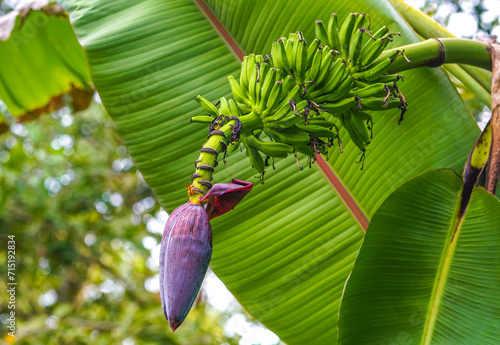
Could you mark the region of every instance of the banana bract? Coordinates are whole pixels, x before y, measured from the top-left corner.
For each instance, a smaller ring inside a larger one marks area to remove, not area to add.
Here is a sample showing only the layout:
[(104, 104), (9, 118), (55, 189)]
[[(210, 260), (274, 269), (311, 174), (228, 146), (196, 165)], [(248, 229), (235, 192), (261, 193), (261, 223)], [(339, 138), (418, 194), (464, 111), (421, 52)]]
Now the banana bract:
[(173, 332), (180, 326), (188, 314), (197, 295), (207, 270), (212, 252), (212, 231), (209, 220), (232, 210), (252, 188), (252, 183), (234, 179), (231, 183), (214, 185), (205, 198), (205, 207), (200, 203), (194, 204), (189, 201), (172, 212), (165, 226), (161, 244), (160, 257), (160, 295), (164, 314)]

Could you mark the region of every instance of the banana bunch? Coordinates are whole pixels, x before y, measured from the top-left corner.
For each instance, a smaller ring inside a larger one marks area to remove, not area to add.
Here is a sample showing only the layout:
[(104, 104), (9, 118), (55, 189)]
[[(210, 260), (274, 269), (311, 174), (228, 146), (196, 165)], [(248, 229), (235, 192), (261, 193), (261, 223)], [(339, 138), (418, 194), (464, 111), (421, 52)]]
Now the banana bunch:
[(191, 122), (210, 124), (210, 133), (215, 133), (226, 123), (231, 123), (231, 136), (225, 140), (225, 152), (233, 152), (243, 146), (252, 166), (263, 176), (270, 159), (285, 158), (292, 153), (297, 157), (297, 152), (307, 155), (313, 161), (316, 154), (324, 154), (336, 143), (342, 148), (337, 125), (345, 127), (352, 141), (363, 152), (360, 161), (364, 161), (365, 148), (371, 141), (373, 125), (372, 116), (364, 111), (378, 111), (397, 108), (401, 110), (401, 123), (407, 103), (397, 83), (404, 78), (398, 75), (386, 74), (396, 58), (404, 58), (409, 62), (403, 51), (395, 50), (382, 54), (398, 33), (390, 33), (385, 25), (374, 33), (370, 29), (371, 20), (367, 14), (350, 13), (340, 26), (337, 15), (333, 12), (326, 26), (321, 20), (315, 23), (315, 38), (309, 45), (300, 31), (278, 39), (271, 47), (271, 54), (266, 56), (251, 54), (243, 58), (239, 80), (232, 76), (228, 77), (233, 97), (227, 101), (224, 97), (215, 105), (200, 96), (195, 98), (209, 115), (192, 117)]

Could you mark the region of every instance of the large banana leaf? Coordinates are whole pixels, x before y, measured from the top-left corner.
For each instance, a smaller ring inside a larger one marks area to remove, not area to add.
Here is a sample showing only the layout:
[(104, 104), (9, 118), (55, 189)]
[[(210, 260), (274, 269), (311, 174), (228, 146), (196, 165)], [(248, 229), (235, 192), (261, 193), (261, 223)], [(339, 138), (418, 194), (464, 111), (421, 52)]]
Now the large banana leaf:
[(55, 110), (64, 104), (60, 96), (71, 92), (71, 100), (77, 111), (89, 105), (93, 92), (90, 86), (90, 76), (86, 66), (84, 54), (76, 39), (73, 31), (65, 13), (57, 4), (44, 6), (44, 0), (27, 4), (36, 6), (36, 10), (26, 8), (10, 12), (0, 18), (0, 98), (4, 103), (12, 116), (19, 117), (29, 113), (37, 115), (42, 112)]
[(374, 215), (352, 273), (347, 283), (340, 313), (339, 330), (340, 344), (465, 344), (498, 344), (500, 337), (500, 204), (494, 196), (489, 194), (481, 187), (475, 187), (462, 223), (456, 222), (462, 189), (462, 180), (452, 170), (436, 170), (417, 177), (399, 188), (387, 199)]
[[(168, 212), (187, 200), (185, 185), (193, 171), (193, 163), (207, 135), (207, 127), (187, 123), (189, 118), (204, 113), (192, 99), (200, 93), (212, 101), (230, 94), (226, 75), (238, 75), (239, 64), (223, 40), (194, 2), (161, 0), (87, 1), (63, 0), (80, 41), (84, 48), (93, 81), (135, 163)], [(335, 344), (337, 340), (337, 315), (343, 286), (352, 267), (364, 234), (362, 227), (322, 173), (315, 167), (300, 172), (293, 159), (283, 160), (266, 174), (266, 183), (261, 185), (245, 156), (239, 152), (228, 156), (227, 166), (218, 167), (214, 182), (228, 182), (231, 177), (255, 181), (254, 191), (234, 211), (213, 221), (214, 248), (211, 266), (245, 308), (289, 344)], [(354, 163), (359, 152), (344, 136), (346, 153), (332, 153), (329, 162), (340, 183), (369, 218), (383, 200), (402, 182), (431, 168), (448, 167), (460, 170), (479, 131), (453, 86), (440, 69), (406, 72), (407, 80), (403, 85), (410, 107), (405, 123), (397, 126), (397, 111), (375, 114), (376, 126), (364, 170)], [(258, 1), (214, 1), (206, 3), (244, 52), (269, 53), (272, 41), (292, 31), (302, 30), (308, 40), (312, 40), (314, 20), (327, 18), (333, 10), (343, 17), (350, 11), (370, 12), (374, 28), (384, 24), (403, 34), (400, 45), (419, 40), (387, 1)]]

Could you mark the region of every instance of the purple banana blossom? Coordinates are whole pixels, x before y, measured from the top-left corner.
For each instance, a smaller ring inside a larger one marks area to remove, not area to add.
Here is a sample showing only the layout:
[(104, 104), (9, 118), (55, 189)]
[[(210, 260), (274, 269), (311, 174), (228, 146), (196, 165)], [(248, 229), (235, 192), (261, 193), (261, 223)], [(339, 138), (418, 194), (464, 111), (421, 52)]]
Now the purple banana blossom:
[(183, 323), (197, 295), (208, 267), (212, 252), (212, 232), (209, 220), (221, 215), (233, 209), (252, 188), (254, 183), (233, 179), (231, 184), (215, 184), (207, 195), (199, 201), (205, 203), (205, 208), (200, 204), (192, 204), (190, 201), (174, 210), (170, 215), (165, 226), (161, 244), (160, 259), (160, 294), (164, 314), (173, 332)]

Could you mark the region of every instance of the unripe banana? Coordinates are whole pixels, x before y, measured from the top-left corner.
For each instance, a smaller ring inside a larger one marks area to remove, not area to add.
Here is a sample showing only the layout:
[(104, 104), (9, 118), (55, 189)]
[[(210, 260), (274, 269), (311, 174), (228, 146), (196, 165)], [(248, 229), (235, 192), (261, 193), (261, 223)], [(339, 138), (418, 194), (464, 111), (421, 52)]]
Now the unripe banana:
[(195, 99), (207, 112), (213, 116), (217, 117), (220, 116), (219, 112), (215, 106), (210, 102), (206, 99), (200, 95), (199, 95), (195, 97)]
[(351, 37), (353, 30), (358, 14), (354, 13), (350, 13), (346, 18), (340, 28), (339, 33), (339, 37), (341, 45), (341, 53), (343, 58), (347, 61), (349, 54), (349, 46)]
[(233, 99), (229, 99), (228, 103), (231, 115), (232, 116), (240, 117), (241, 115), (240, 109), (236, 103)]
[(273, 142), (265, 142), (258, 139), (254, 136), (249, 136), (247, 139), (247, 143), (262, 152), (266, 155), (272, 157), (282, 158), (286, 158), (287, 154), (293, 153), (293, 147), (283, 143)]
[(334, 138), (338, 135), (337, 134), (331, 130), (322, 126), (315, 125), (311, 124), (306, 125), (303, 123), (298, 122), (295, 126), (305, 131), (311, 135), (312, 136), (319, 138)]
[(202, 123), (207, 124), (211, 123), (214, 119), (213, 117), (209, 116), (194, 116), (196, 117), (192, 117), (189, 122), (192, 123)]
[(231, 116), (231, 112), (229, 108), (228, 103), (225, 97), (223, 97), (220, 99), (219, 108), (219, 112), (220, 114), (228, 117)]
[(363, 38), (365, 33), (365, 28), (361, 28), (356, 30), (356, 31), (352, 37), (350, 45), (349, 59), (351, 60), (351, 66), (355, 66), (359, 64), (359, 60), (362, 47)]
[(297, 76), (296, 75), (297, 81), (300, 85), (301, 84), (305, 81), (305, 74), (308, 64), (307, 49), (307, 45), (305, 40), (300, 40), (298, 43), (298, 47), (296, 51), (296, 66), (295, 68)]
[(248, 88), (248, 84), (249, 76), (247, 73), (247, 66), (249, 58), (248, 56), (244, 56), (241, 64), (240, 81), (240, 86), (242, 90), (247, 90)]
[(348, 92), (352, 89), (355, 83), (354, 79), (350, 77), (347, 77), (333, 92), (318, 97), (314, 100), (318, 103), (329, 102), (334, 102), (339, 100), (346, 96)]
[(321, 41), (319, 38), (315, 38), (311, 44), (309, 46), (307, 50), (307, 69), (309, 69), (311, 67), (312, 63), (317, 51), (318, 51)]
[(265, 165), (264, 166), (264, 161), (257, 149), (250, 145), (246, 145), (247, 154), (249, 158), (251, 164), (259, 173), (263, 173)]
[(293, 147), (304, 146), (309, 144), (310, 140), (308, 133), (294, 126), (289, 128), (273, 127), (264, 127), (264, 132), (273, 139), (278, 142), (281, 142), (293, 146)]
[(309, 70), (306, 79), (310, 81), (315, 81), (316, 78), (320, 70), (323, 51), (321, 49), (317, 49), (315, 53)]
[[(348, 77), (349, 73), (346, 66), (346, 63), (338, 59), (332, 67), (329, 78), (324, 84), (321, 89), (321, 93), (329, 93), (332, 91), (344, 81), (344, 79)], [(341, 63), (337, 65), (337, 61), (341, 61)]]
[(336, 13), (332, 13), (329, 20), (328, 25), (327, 32), (329, 45), (334, 49), (338, 51), (342, 50), (341, 49), (341, 46), (339, 36), (339, 30), (337, 14)]
[(379, 38), (374, 41), (369, 41), (366, 46), (362, 49), (361, 54), (360, 61), (362, 66), (367, 66), (371, 64), (382, 52), (386, 48), (390, 41), (389, 39), (385, 38)]
[(313, 152), (310, 146), (300, 146), (295, 148), (297, 152), (299, 152), (309, 157), (314, 158), (315, 156), (315, 152)]
[(279, 54), (281, 57), (282, 62), (283, 66), (279, 68), (286, 72), (286, 74), (290, 73), (290, 69), (291, 69), (289, 60), (288, 59), (286, 49), (286, 45), (287, 39), (285, 38), (281, 38), (277, 41), (278, 43)]
[(352, 65), (355, 65), (353, 58), (357, 58), (359, 55), (362, 46), (362, 42), (364, 30), (363, 26), (366, 16), (365, 14), (360, 14), (357, 18), (353, 27), (353, 31), (352, 31), (349, 43), (349, 47), (348, 56), (351, 61)]
[(269, 96), (275, 83), (276, 68), (271, 68), (268, 73), (267, 73), (264, 81), (262, 84), (262, 86), (259, 105), (259, 110), (263, 110), (264, 109), (264, 105), (267, 104)]
[(368, 144), (370, 140), (367, 127), (365, 125), (362, 120), (361, 116), (359, 116), (358, 112), (355, 112), (349, 111), (350, 116), (349, 117), (350, 122), (352, 127), (355, 132), (355, 133), (360, 139), (362, 143), (363, 148)]
[(346, 111), (356, 106), (358, 102), (355, 97), (348, 97), (350, 98), (345, 98), (333, 103), (324, 103), (322, 104), (322, 108), (332, 115), (341, 113)]
[(233, 96), (233, 97), (236, 101), (240, 103), (244, 103), (248, 105), (250, 105), (250, 100), (249, 102), (248, 96), (244, 91), (240, 85), (235, 79), (233, 76), (229, 76), (228, 78), (231, 88)]
[(296, 65), (296, 51), (298, 47), (299, 35), (296, 33), (290, 33), (287, 44), (286, 48), (286, 52), (290, 67), (290, 69), (294, 71), (295, 73)]
[(247, 61), (245, 65), (245, 73), (247, 77), (247, 82), (246, 86), (241, 85), (243, 89), (248, 89), (250, 85), (251, 81), (250, 79), (252, 74), (255, 70), (255, 54), (249, 54), (248, 57)]
[(382, 61), (370, 69), (366, 71), (356, 73), (352, 76), (356, 79), (364, 79), (368, 81), (375, 81), (381, 78), (381, 76), (387, 72), (391, 65), (394, 60), (398, 54), (395, 50), (393, 55), (392, 54), (387, 58)]
[(341, 59), (336, 59), (336, 51), (332, 50), (328, 50), (325, 54), (325, 48), (323, 52), (323, 57), (320, 70), (314, 84), (313, 85), (315, 89), (318, 89), (320, 85), (324, 82), (330, 70), (330, 66), (332, 65), (332, 62), (336, 60), (336, 62), (340, 60)]
[(381, 83), (385, 83), (398, 82), (399, 80), (403, 80), (404, 82), (404, 77), (397, 74), (392, 74), (388, 75), (384, 75), (377, 79), (376, 82)]
[(273, 87), (268, 98), (266, 105), (266, 111), (270, 114), (278, 103), (280, 99), (279, 97), (281, 93), (282, 84), (282, 80), (277, 80), (273, 86)]
[[(292, 76), (288, 75), (283, 81), (280, 97), (279, 98), (280, 100), (284, 98), (292, 89), (296, 87), (295, 82), (295, 81)], [(299, 91), (298, 89), (297, 92)]]
[(364, 98), (375, 97), (387, 95), (388, 91), (390, 91), (387, 86), (386, 84), (380, 83), (376, 83), (378, 84), (374, 84), (361, 88), (357, 88), (353, 90), (351, 90), (348, 94), (348, 96), (355, 96), (359, 97), (363, 99)]
[(321, 20), (317, 20), (315, 23), (315, 35), (323, 44), (324, 45), (329, 45), (329, 41), (327, 32), (323, 22)]
[(362, 99), (361, 102), (361, 106), (363, 110), (380, 111), (390, 109), (395, 109), (399, 107), (400, 107), (401, 103), (397, 100), (396, 100), (391, 97), (388, 98), (388, 99), (380, 97), (369, 97), (371, 98)]
[(321, 126), (326, 128), (330, 128), (334, 127), (334, 123), (330, 121), (329, 121), (323, 117), (315, 117), (308, 120), (309, 124), (312, 125)]

